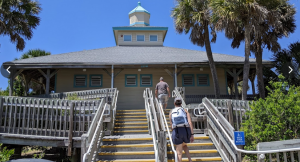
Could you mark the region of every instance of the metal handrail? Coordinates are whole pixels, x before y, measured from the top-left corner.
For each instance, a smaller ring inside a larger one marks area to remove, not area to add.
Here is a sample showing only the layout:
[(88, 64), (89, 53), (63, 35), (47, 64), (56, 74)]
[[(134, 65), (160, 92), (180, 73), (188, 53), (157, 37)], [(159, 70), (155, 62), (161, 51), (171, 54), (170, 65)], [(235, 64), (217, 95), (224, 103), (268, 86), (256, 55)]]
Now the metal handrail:
[[(151, 92), (149, 88), (147, 88), (144, 92), (143, 96), (145, 100), (145, 107), (147, 114), (148, 118), (150, 121), (151, 132), (153, 141), (155, 156), (155, 160), (158, 161), (158, 151), (157, 146), (158, 148), (157, 143), (156, 134), (157, 130), (155, 130), (155, 128), (153, 124), (153, 120), (152, 116), (153, 118), (151, 111), (152, 109), (150, 108), (149, 99), (153, 101), (153, 97)], [(155, 123), (158, 123), (157, 118), (155, 118)]]
[[(252, 151), (241, 149), (240, 149), (235, 145), (234, 141), (229, 135), (217, 118), (216, 118), (208, 107), (204, 102), (203, 105), (208, 109), (206, 109), (211, 115), (212, 113), (212, 118), (213, 118), (215, 122), (221, 130), (222, 132), (234, 148), (235, 151), (238, 152), (248, 154), (255, 154), (260, 155), (259, 158), (259, 160), (261, 160), (265, 158), (265, 155), (263, 154), (276, 153), (282, 152), (299, 151), (300, 149), (300, 148), (296, 148), (280, 149), (275, 150), (257, 151)], [(202, 99), (204, 100), (208, 100), (210, 102), (207, 98)], [(227, 121), (224, 121), (229, 123), (227, 124), (231, 124)]]
[(178, 92), (178, 87), (176, 87), (172, 92), (172, 97), (177, 97), (181, 98), (182, 102), (182, 107), (186, 108), (186, 104), (179, 91)]
[[(159, 105), (159, 108), (163, 117), (164, 122), (165, 126), (166, 127), (170, 142), (173, 153), (174, 151), (174, 156), (175, 162), (178, 162), (177, 153), (174, 146), (172, 139), (172, 136), (171, 136), (167, 121), (165, 115), (163, 111), (162, 105), (161, 104), (157, 104)], [(158, 100), (159, 99), (155, 98), (156, 102), (158, 102)]]

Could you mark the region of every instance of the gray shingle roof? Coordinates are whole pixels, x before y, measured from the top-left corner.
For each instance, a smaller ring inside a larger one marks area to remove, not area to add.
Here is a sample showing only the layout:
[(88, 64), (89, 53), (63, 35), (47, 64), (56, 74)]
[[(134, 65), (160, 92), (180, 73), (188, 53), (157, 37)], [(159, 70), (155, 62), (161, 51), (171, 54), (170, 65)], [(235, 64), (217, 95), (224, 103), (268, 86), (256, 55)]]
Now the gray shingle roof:
[[(58, 54), (40, 57), (24, 59), (15, 61), (12, 63), (19, 64), (62, 64), (66, 63), (71, 64), (75, 64), (79, 63), (81, 64), (106, 65), (110, 65), (143, 64), (163, 64), (186, 63), (207, 63), (208, 61), (205, 51), (200, 51), (184, 49), (170, 47), (158, 46), (116, 46), (114, 47), (102, 48), (98, 49), (81, 51), (61, 54)], [(237, 63), (244, 64), (244, 57), (223, 54), (213, 53), (213, 56), (216, 63)], [(250, 58), (250, 62), (255, 62), (255, 59)], [(267, 63), (270, 61), (265, 61), (263, 62)]]

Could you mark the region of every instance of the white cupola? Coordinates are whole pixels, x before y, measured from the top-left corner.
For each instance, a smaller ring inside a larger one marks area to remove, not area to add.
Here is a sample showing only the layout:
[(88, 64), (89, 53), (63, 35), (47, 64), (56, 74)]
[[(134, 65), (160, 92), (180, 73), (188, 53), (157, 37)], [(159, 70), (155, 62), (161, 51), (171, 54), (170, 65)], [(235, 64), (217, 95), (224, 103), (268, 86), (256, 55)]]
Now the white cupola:
[(138, 6), (135, 8), (130, 12), (129, 13), (130, 22), (130, 26), (150, 26), (150, 21), (149, 23), (150, 16), (150, 12), (149, 12), (141, 6), (141, 2), (138, 2)]

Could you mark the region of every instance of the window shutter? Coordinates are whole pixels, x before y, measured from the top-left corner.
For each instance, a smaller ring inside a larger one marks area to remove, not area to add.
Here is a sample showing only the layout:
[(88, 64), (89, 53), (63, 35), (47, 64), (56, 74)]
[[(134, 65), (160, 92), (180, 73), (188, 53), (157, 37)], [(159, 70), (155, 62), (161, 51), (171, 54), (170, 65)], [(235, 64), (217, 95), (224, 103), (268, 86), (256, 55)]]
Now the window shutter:
[(151, 85), (151, 76), (142, 76), (141, 79), (142, 79), (141, 84), (144, 85)]
[(76, 76), (75, 79), (75, 86), (86, 86), (86, 77), (84, 76)]
[(136, 85), (136, 77), (134, 76), (127, 76), (126, 79), (126, 85)]
[(185, 75), (183, 78), (183, 84), (186, 85), (193, 85), (193, 75)]
[(198, 84), (201, 85), (208, 85), (208, 76), (206, 75), (199, 75), (198, 78)]
[(101, 82), (102, 80), (101, 76), (91, 76), (91, 86), (101, 86)]

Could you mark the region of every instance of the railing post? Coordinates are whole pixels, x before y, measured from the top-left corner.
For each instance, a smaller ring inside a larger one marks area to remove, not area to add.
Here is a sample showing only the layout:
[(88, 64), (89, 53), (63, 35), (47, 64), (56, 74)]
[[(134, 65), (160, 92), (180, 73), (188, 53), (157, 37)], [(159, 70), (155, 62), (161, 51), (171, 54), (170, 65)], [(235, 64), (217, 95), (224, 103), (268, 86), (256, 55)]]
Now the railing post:
[(69, 132), (68, 136), (69, 136), (68, 153), (68, 156), (71, 156), (72, 154), (72, 144), (73, 132), (73, 128), (74, 114), (74, 110), (75, 106), (74, 102), (72, 102), (70, 108), (70, 113), (69, 128)]
[(87, 135), (85, 134), (84, 133), (81, 137), (81, 162), (83, 161), (83, 156), (86, 152), (87, 145), (86, 147)]
[(3, 107), (3, 98), (4, 97), (0, 96), (0, 126), (2, 126), (2, 121)]
[(165, 133), (164, 131), (159, 131), (158, 136), (158, 154), (159, 160), (160, 162), (164, 162), (166, 159), (165, 160), (166, 156), (165, 158), (166, 152), (166, 145), (167, 147)]
[(231, 100), (227, 100), (227, 104), (228, 112), (229, 123), (234, 127), (233, 116), (232, 101)]

